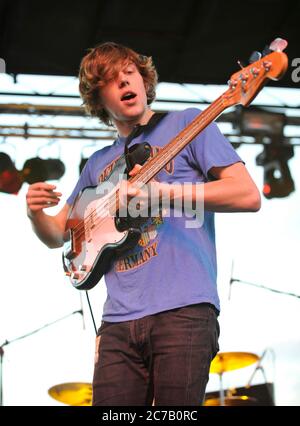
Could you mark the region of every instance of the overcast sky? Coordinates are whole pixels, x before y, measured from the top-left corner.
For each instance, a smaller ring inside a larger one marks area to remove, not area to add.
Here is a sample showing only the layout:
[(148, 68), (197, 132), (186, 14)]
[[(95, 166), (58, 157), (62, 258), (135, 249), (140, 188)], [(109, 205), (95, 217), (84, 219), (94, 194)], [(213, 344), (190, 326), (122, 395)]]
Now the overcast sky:
[[(50, 250), (41, 243), (33, 233), (25, 212), (25, 196), (28, 186), (24, 184), (18, 196), (0, 193), (1, 283), (0, 312), (0, 344), (6, 340), (10, 341), (80, 309), (82, 299), (84, 311), (84, 323), (81, 315), (75, 314), (31, 336), (6, 346), (3, 365), (3, 392), (5, 405), (62, 405), (48, 395), (48, 389), (57, 384), (69, 382), (92, 382), (94, 347), (94, 331), (84, 292), (74, 289), (64, 276), (61, 263), (61, 249)], [(295, 148), (295, 157), (289, 163), (297, 190), (287, 198), (268, 200), (264, 199), (260, 212), (239, 214), (216, 214), (216, 223), (218, 259), (218, 285), (222, 308), (221, 321), (220, 351), (245, 351), (261, 355), (266, 349), (270, 348), (262, 362), (268, 381), (274, 383), (277, 405), (300, 405), (300, 338), (298, 329), (300, 321), (299, 298), (273, 293), (241, 283), (234, 283), (231, 288), (231, 296), (229, 301), (229, 285), (232, 262), (234, 261), (233, 277), (282, 291), (300, 294), (299, 271), (299, 254), (300, 228), (299, 224), (300, 192), (299, 148)], [(45, 147), (45, 141), (16, 139), (8, 139), (9, 145), (4, 143), (0, 150), (9, 153), (20, 170), (26, 159), (39, 155), (43, 158), (60, 158), (66, 165), (66, 174), (57, 184), (58, 190), (63, 193), (62, 206), (78, 178), (78, 167), (83, 151), (86, 155), (103, 146), (103, 142), (87, 147), (90, 143), (71, 140), (57, 142)], [(242, 146), (238, 150), (257, 185), (261, 190), (263, 169), (255, 165), (255, 158), (262, 149), (260, 146)], [(181, 86), (162, 85), (159, 94), (167, 97), (183, 95), (193, 96), (191, 90), (206, 97), (221, 93), (219, 88), (194, 88), (190, 85), (188, 91)], [(246, 386), (256, 365), (248, 367), (224, 374), (224, 387)], [(97, 326), (100, 322), (103, 303), (105, 299), (105, 285), (101, 282), (89, 292)], [(34, 87), (46, 89), (38, 78), (27, 79), (20, 88), (27, 91)], [(75, 81), (61, 79), (54, 84), (62, 87), (65, 93), (74, 93)], [(207, 391), (219, 390), (218, 376), (211, 375)], [(299, 91), (295, 93), (278, 91), (279, 98), (285, 93), (292, 104), (299, 99)], [(265, 382), (263, 376), (259, 370), (253, 380), (253, 384)], [(271, 101), (274, 92), (268, 90), (259, 99)], [(24, 116), (5, 118), (13, 123), (24, 122)], [(0, 90), (7, 90), (7, 76), (2, 76)], [(31, 119), (36, 125), (41, 123), (42, 118)], [(53, 119), (47, 117), (48, 123), (53, 123)], [(53, 214), (60, 207), (51, 209)], [(0, 102), (8, 102), (5, 97)]]

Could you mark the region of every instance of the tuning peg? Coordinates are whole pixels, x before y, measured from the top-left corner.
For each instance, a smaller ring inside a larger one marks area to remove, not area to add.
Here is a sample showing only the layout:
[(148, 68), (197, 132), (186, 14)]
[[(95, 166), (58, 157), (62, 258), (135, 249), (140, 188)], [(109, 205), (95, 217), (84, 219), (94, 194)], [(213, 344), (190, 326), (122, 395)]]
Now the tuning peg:
[(251, 64), (261, 59), (262, 55), (260, 52), (256, 51), (254, 51), (251, 55), (249, 59), (249, 63)]
[(285, 39), (279, 38), (275, 38), (277, 39), (273, 40), (269, 47), (271, 51), (278, 51), (282, 52), (287, 47), (288, 43)]
[(288, 43), (286, 40), (279, 38), (277, 38), (271, 42), (270, 46), (265, 46), (264, 51), (263, 49), (262, 55), (263, 57), (273, 52), (274, 51), (282, 51), (287, 47)]
[(237, 62), (241, 69), (243, 69), (245, 67), (244, 63), (239, 60)]
[(262, 52), (262, 57), (263, 57), (271, 53), (272, 53), (272, 51), (268, 45), (266, 45)]

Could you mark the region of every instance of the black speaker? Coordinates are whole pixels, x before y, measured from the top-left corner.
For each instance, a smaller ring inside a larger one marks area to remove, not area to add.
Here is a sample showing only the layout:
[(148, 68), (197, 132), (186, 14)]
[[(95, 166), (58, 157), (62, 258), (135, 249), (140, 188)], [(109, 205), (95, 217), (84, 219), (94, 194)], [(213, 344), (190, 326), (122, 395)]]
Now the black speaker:
[[(247, 387), (240, 387), (233, 390), (225, 389), (224, 392), (225, 397), (224, 404), (226, 406), (236, 406), (234, 405), (243, 406), (275, 406), (274, 397), (274, 383), (263, 383), (265, 384), (254, 385)], [(220, 405), (220, 395), (218, 391), (214, 392), (208, 392), (205, 396), (204, 405), (211, 406), (215, 406)]]

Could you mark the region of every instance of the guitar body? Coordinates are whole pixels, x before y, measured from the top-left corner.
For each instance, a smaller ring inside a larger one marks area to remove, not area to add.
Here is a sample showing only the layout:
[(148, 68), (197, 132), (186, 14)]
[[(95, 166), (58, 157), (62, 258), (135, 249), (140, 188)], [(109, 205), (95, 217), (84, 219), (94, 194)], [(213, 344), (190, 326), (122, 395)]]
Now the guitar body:
[(111, 260), (125, 251), (135, 246), (140, 238), (141, 233), (138, 224), (136, 227), (125, 218), (120, 218), (111, 215), (104, 211), (103, 206), (111, 195), (109, 189), (117, 186), (122, 177), (125, 178), (125, 172), (126, 166), (124, 157), (121, 157), (107, 180), (97, 186), (85, 188), (78, 196), (73, 205), (66, 224), (66, 229), (64, 238), (63, 255), (63, 264), (66, 275), (70, 277), (71, 282), (73, 286), (80, 290), (87, 290), (93, 288), (107, 271), (111, 264)]

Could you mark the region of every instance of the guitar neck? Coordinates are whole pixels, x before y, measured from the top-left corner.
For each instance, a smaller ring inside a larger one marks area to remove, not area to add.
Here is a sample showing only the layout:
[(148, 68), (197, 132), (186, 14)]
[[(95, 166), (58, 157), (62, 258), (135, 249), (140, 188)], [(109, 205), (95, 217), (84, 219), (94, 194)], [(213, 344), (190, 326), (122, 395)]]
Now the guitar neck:
[[(141, 185), (147, 184), (152, 179), (181, 151), (204, 129), (212, 122), (227, 108), (226, 99), (230, 94), (227, 90), (208, 107), (197, 116), (196, 116), (194, 120), (166, 145), (153, 157), (149, 158), (137, 175), (127, 180), (131, 183), (137, 183)], [(118, 211), (119, 207), (119, 202), (118, 198), (119, 194), (119, 189), (117, 189), (115, 194), (109, 199), (110, 211), (114, 213)]]
[(128, 180), (132, 183), (139, 183), (146, 184), (153, 178), (182, 150), (204, 129), (222, 113), (227, 106), (224, 102), (226, 91), (206, 109), (197, 116), (193, 121), (165, 146), (153, 157), (148, 160), (137, 175)]
[[(137, 174), (129, 179), (129, 183), (136, 183), (140, 186), (142, 186), (150, 181), (180, 152), (202, 131), (220, 115), (226, 108), (240, 104), (244, 106), (248, 106), (269, 79), (276, 81), (282, 77), (288, 68), (288, 60), (287, 55), (281, 51), (288, 43), (281, 39), (276, 39), (270, 48), (273, 52), (267, 55), (232, 74), (228, 82), (229, 88), (206, 109), (202, 112), (184, 129), (166, 145), (153, 157), (148, 159)], [(119, 197), (120, 185), (117, 184), (111, 194), (103, 200), (101, 199), (94, 210), (88, 212), (85, 219), (78, 223), (74, 229), (74, 236), (76, 231), (82, 236), (93, 228), (93, 216), (101, 215), (108, 209), (110, 215), (115, 215), (119, 209)]]

